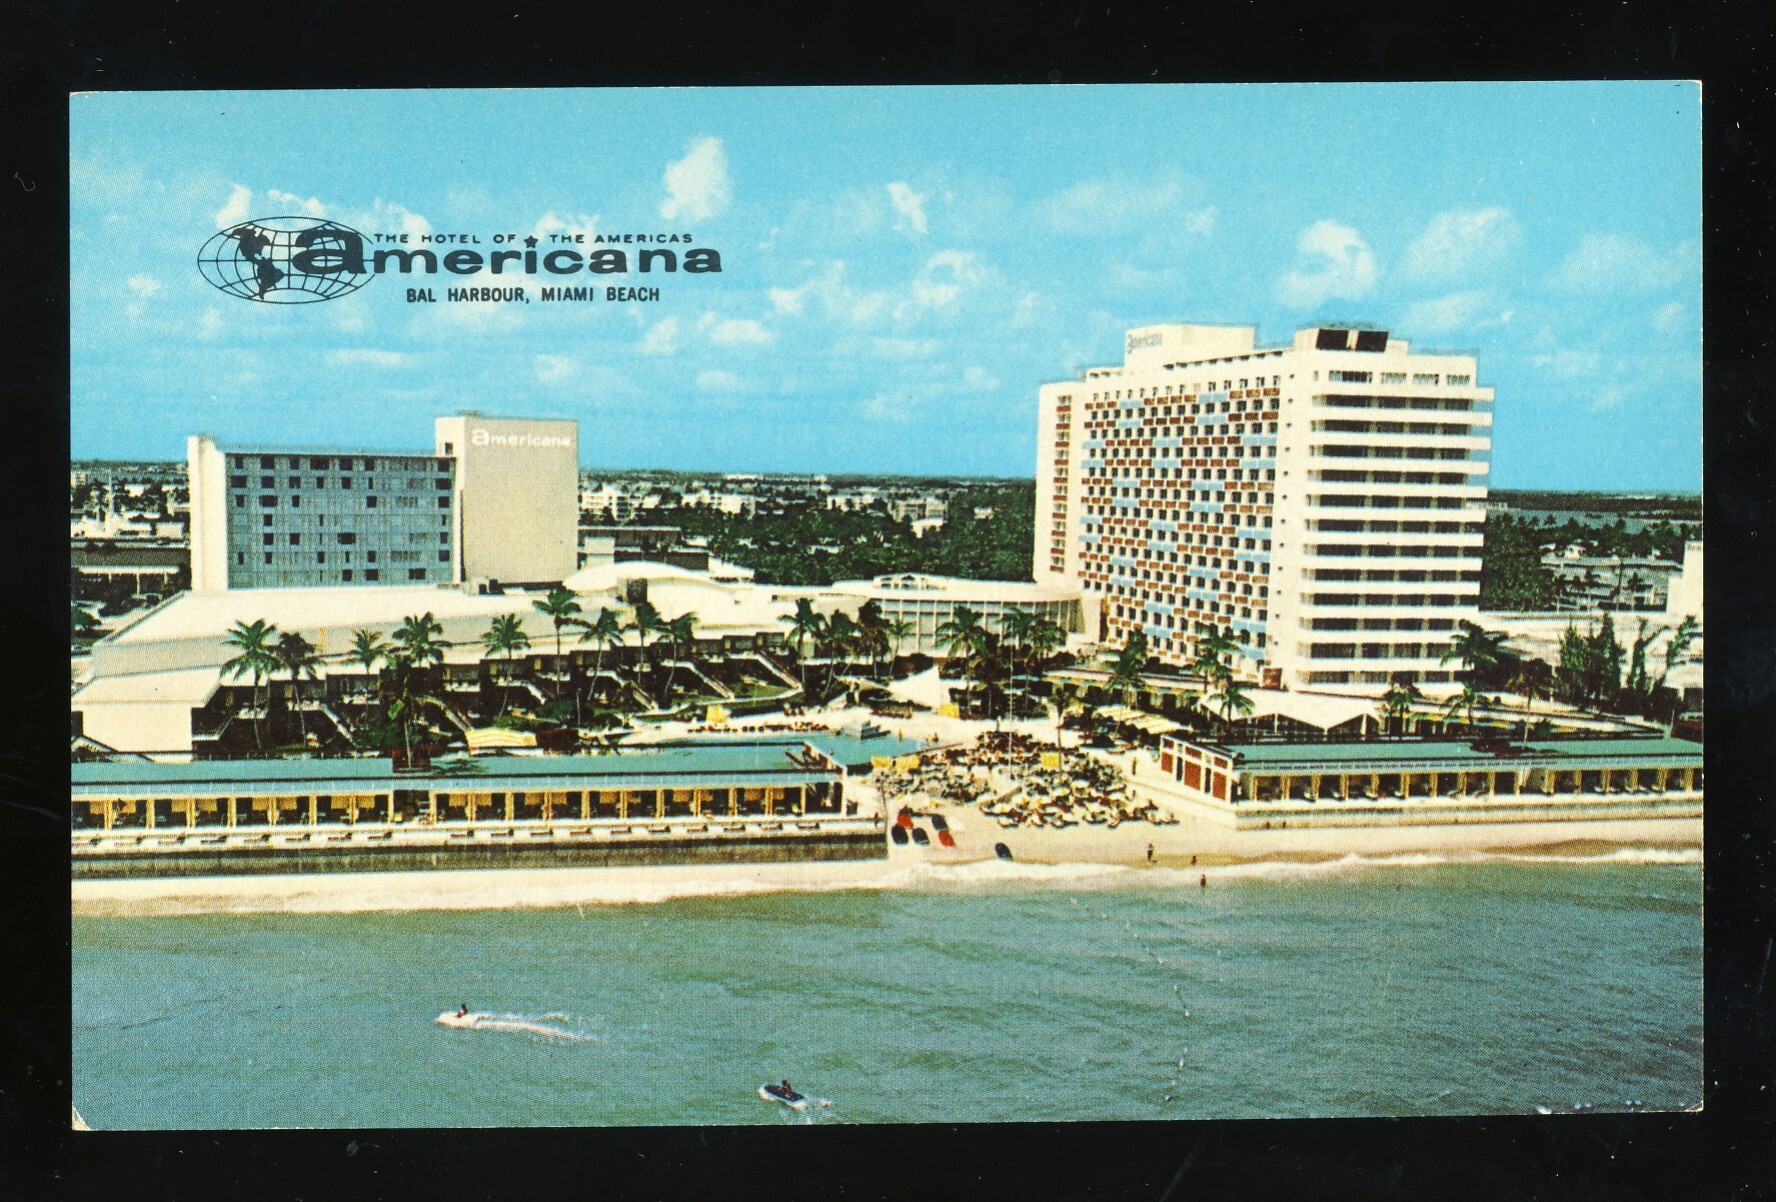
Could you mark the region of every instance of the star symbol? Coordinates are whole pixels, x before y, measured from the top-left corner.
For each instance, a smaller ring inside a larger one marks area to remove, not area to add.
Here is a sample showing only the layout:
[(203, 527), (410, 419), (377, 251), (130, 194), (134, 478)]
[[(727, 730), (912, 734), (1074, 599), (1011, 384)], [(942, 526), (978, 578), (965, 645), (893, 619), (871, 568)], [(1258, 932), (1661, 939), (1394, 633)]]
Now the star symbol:
[(527, 236), (524, 241), (527, 248), (533, 248), (538, 244), (538, 239), (534, 236)]

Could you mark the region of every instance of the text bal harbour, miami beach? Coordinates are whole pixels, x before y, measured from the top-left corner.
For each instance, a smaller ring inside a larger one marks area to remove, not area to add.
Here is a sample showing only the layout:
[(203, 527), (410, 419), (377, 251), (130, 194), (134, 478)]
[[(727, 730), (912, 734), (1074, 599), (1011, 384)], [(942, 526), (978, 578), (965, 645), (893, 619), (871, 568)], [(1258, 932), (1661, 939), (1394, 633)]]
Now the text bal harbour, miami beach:
[[(325, 118), (347, 100), (333, 93), (231, 95), (225, 140), (186, 93), (74, 97), (71, 821), (75, 1120), (96, 1129), (458, 1125), (557, 1125), (1036, 1121), (1684, 1110), (1701, 1099), (1702, 568), (1696, 90), (1690, 84), (874, 91), (362, 93), (359, 118), (446, 131), (413, 146), (399, 196), (363, 192), (366, 147), (233, 158), (265, 122)], [(507, 185), (460, 175), (461, 150), (496, 122), (510, 144), (597, 117), (601, 152), (554, 178)], [(1234, 114), (1276, 130), (1266, 206), (1225, 125)], [(1373, 173), (1456, 117), (1471, 134), (1392, 188)], [(1307, 135), (1333, 112), (1367, 114), (1356, 160)], [(159, 232), (117, 264), (96, 235), (118, 213)], [(650, 221), (696, 228), (697, 246), (607, 246)], [(1210, 139), (1156, 149), (1123, 130), (1177, 127)], [(1594, 184), (1640, 179), (1626, 211)]]

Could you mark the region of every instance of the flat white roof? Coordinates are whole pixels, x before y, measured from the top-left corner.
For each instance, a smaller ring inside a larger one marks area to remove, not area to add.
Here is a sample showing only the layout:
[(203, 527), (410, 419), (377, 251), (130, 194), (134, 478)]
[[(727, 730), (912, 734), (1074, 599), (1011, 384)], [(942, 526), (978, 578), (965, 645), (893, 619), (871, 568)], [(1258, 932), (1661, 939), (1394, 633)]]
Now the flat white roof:
[(837, 581), (827, 591), (838, 594), (879, 598), (926, 598), (947, 600), (960, 603), (977, 602), (1024, 602), (1077, 600), (1082, 595), (1078, 589), (1029, 582), (976, 580), (912, 573), (877, 577), (871, 580)]
[(351, 586), (272, 589), (239, 589), (208, 593), (182, 593), (161, 604), (131, 625), (110, 636), (109, 642), (121, 644), (208, 637), (226, 632), (236, 623), (262, 619), (284, 630), (376, 625), (429, 611), (437, 618), (493, 616), (530, 611), (535, 597), (530, 594), (482, 595), (465, 593), (455, 587), (419, 586)]
[(70, 703), (77, 709), (86, 705), (130, 703), (203, 705), (213, 696), (220, 684), (220, 667), (210, 666), (198, 668), (95, 679), (74, 694)]

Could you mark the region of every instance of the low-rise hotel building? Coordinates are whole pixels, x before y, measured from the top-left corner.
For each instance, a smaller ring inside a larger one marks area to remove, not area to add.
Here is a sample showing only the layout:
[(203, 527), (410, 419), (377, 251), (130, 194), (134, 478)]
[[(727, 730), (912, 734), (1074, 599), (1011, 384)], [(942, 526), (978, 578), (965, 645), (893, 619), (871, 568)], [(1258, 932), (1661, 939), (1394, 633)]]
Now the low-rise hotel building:
[(756, 860), (879, 858), (885, 853), (881, 813), (862, 813), (846, 786), (848, 766), (815, 742), (759, 740), (669, 746), (615, 756), (517, 756), (439, 761), (423, 772), (397, 771), (386, 757), (177, 763), (78, 763), (71, 768), (72, 875), (78, 878), (660, 863), (699, 859)]
[(1460, 622), (1476, 620), (1492, 418), (1493, 390), (1478, 384), (1473, 355), (1416, 352), (1386, 331), (1309, 327), (1284, 345), (1260, 346), (1252, 326), (1160, 325), (1128, 331), (1123, 362), (1040, 387), (1034, 571), (1038, 583), (1084, 590), (1087, 630), (1103, 643), (1121, 644), (1138, 629), (1162, 662), (1185, 665), (1204, 635), (1226, 633), (1241, 649), (1235, 669), (1272, 687), (1376, 692), (1398, 674), (1423, 684), (1449, 681), (1454, 670), (1440, 660)]
[(1702, 744), (1664, 736), (1547, 738), (1521, 743), (1502, 737), (1492, 744), (1442, 739), (1272, 741), (1222, 744), (1182, 735), (1160, 739), (1160, 780), (1136, 778), (1166, 798), (1221, 824), (1242, 829), (1258, 827), (1370, 826), (1629, 818), (1698, 818), (1702, 811), (1704, 776)]

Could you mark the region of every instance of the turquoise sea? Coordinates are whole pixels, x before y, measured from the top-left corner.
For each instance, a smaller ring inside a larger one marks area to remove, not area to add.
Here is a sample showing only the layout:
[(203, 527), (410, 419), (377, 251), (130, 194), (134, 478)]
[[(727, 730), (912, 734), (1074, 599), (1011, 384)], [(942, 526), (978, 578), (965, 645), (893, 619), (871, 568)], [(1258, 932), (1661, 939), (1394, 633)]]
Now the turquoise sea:
[[(1574, 1107), (1676, 1109), (1699, 1101), (1702, 1069), (1701, 865), (1695, 853), (1646, 850), (1592, 858), (1442, 857), (1211, 869), (1205, 890), (1197, 872), (987, 865), (923, 872), (900, 887), (780, 892), (536, 910), (82, 919), (73, 922), (73, 1101), (94, 1128), (185, 1128), (904, 1122), (1519, 1113)], [(759, 1083), (782, 1078), (834, 1105), (803, 1116), (757, 1098)], [(433, 1020), (461, 1003), (492, 1016), (477, 1030), (448, 1029)]]

